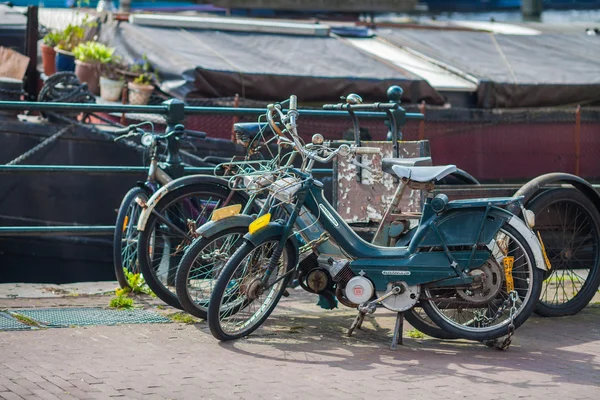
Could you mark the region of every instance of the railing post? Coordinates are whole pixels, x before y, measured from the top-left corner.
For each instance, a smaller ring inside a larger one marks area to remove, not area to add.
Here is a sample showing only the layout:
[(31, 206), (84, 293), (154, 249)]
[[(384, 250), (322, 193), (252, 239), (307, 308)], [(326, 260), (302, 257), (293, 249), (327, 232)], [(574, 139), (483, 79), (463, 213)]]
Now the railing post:
[(25, 89), (27, 93), (28, 100), (35, 99), (37, 98), (37, 90), (39, 75), (37, 68), (37, 43), (39, 34), (38, 19), (38, 6), (28, 6), (27, 11), (26, 40), (25, 46), (26, 54), (30, 59), (26, 72), (27, 78)]
[[(175, 129), (175, 125), (184, 123), (185, 118), (185, 107), (184, 103), (176, 99), (171, 99), (161, 103), (166, 106), (166, 110), (167, 132), (171, 132)], [(166, 163), (169, 165), (168, 172), (172, 177), (179, 177), (183, 175), (183, 169), (182, 160), (179, 152), (180, 144), (179, 137), (167, 141), (167, 147), (168, 153)]]
[(580, 176), (580, 163), (581, 141), (580, 137), (581, 135), (581, 109), (578, 105), (576, 111), (575, 130), (574, 134), (575, 148), (575, 175)]
[[(401, 129), (406, 123), (406, 112), (401, 106), (396, 110), (392, 111), (396, 121), (397, 129), (397, 138), (392, 137), (393, 135), (393, 131), (389, 121), (384, 122), (388, 128), (387, 140), (392, 141), (394, 152), (393, 157), (398, 158), (399, 156), (398, 141), (403, 139), (403, 135)], [(390, 102), (400, 104), (403, 93), (403, 89), (398, 86), (391, 86), (387, 91), (387, 95)]]
[[(235, 143), (236, 142), (236, 138), (234, 126), (239, 120), (239, 117), (234, 115), (232, 123), (231, 139), (232, 143)], [(239, 94), (236, 93), (235, 96), (234, 100), (234, 104), (233, 106), (234, 108), (238, 108), (239, 106)]]
[[(419, 122), (418, 139), (420, 141), (425, 139), (425, 121), (424, 119)], [(425, 106), (425, 101), (422, 101), (419, 106), (419, 112), (425, 116), (426, 109)]]

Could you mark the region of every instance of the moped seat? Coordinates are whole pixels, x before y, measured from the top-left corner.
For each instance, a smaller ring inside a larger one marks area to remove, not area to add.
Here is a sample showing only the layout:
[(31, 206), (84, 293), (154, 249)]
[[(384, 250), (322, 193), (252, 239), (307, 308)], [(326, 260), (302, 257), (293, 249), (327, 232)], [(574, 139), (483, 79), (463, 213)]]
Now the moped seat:
[(395, 174), (399, 177), (408, 179), (417, 182), (429, 182), (435, 180), (439, 180), (456, 171), (457, 169), (455, 165), (435, 166), (419, 166), (409, 167), (398, 165), (392, 167)]
[(382, 158), (382, 170), (389, 174), (393, 174), (392, 168), (394, 165), (407, 166), (430, 166), (432, 163), (431, 157), (419, 157), (415, 158)]

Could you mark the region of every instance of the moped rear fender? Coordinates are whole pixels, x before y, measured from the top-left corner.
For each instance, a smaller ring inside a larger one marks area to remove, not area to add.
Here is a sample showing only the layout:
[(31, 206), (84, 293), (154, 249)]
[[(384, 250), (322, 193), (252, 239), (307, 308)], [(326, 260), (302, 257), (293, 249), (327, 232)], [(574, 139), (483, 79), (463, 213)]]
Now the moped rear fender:
[(412, 241), (416, 247), (425, 247), (440, 246), (440, 238), (437, 232), (442, 236), (445, 245), (449, 247), (458, 246), (470, 246), (474, 243), (491, 243), (503, 225), (508, 224), (518, 231), (532, 250), (535, 266), (543, 270), (547, 270), (539, 240), (525, 222), (505, 209), (493, 206), (489, 210), (487, 216), (481, 225), (487, 207), (463, 207), (459, 209), (451, 209), (444, 212), (437, 217), (431, 219), (421, 227)]
[[(216, 177), (203, 175), (192, 175), (173, 180), (162, 187), (152, 195), (143, 208), (138, 220), (138, 226), (137, 228), (140, 232), (144, 230), (148, 219), (157, 204), (165, 195), (186, 185), (199, 184), (210, 186), (218, 186), (228, 189), (228, 181), (224, 179)], [(245, 197), (247, 200), (248, 196), (244, 191), (239, 191), (235, 194)]]

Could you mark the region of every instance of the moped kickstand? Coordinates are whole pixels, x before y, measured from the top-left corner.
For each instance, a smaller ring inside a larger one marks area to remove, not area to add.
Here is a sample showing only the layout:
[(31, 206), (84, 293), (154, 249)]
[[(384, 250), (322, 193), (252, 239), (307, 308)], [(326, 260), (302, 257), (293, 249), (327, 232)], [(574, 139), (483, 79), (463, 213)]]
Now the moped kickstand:
[(398, 312), (397, 315), (394, 332), (392, 340), (392, 343), (390, 347), (391, 350), (395, 350), (397, 349), (397, 345), (403, 345), (403, 329), (404, 317), (403, 312)]
[[(348, 332), (348, 336), (351, 336), (355, 329), (360, 329), (364, 320), (365, 315), (374, 313), (378, 303), (390, 296), (397, 294), (401, 292), (401, 288), (397, 286), (385, 294), (374, 300), (362, 304), (358, 306), (359, 313), (353, 322)], [(403, 345), (403, 337), (402, 332), (404, 319), (403, 312), (398, 312), (397, 315), (394, 332), (390, 349), (392, 350), (396, 350), (398, 344)]]

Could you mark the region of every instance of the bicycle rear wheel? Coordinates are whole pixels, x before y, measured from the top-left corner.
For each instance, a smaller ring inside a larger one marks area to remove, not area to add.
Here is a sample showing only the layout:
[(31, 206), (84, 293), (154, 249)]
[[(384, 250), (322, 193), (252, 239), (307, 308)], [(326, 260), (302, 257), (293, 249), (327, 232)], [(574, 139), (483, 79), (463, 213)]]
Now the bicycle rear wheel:
[[(154, 212), (150, 215), (144, 229), (139, 235), (138, 246), (138, 256), (141, 270), (150, 289), (164, 302), (176, 308), (182, 308), (176, 294), (175, 279), (178, 266), (188, 245), (192, 242), (196, 229), (209, 221), (214, 210), (223, 206), (231, 193), (228, 188), (211, 182), (195, 184), (183, 186), (168, 193), (158, 201), (154, 208)], [(238, 193), (234, 193), (227, 205), (240, 204), (245, 205), (247, 200)]]
[(595, 205), (582, 193), (575, 189), (559, 188), (544, 192), (536, 197), (527, 205), (536, 215), (535, 230), (540, 233), (552, 267), (545, 277), (540, 298), (535, 310), (536, 314), (547, 317), (554, 317), (572, 315), (578, 313), (589, 303), (596, 293), (600, 284), (600, 215)]
[(113, 259), (115, 274), (121, 288), (131, 287), (124, 271), (135, 274), (141, 273), (137, 255), (137, 248), (139, 232), (137, 229), (137, 223), (142, 210), (135, 200), (138, 197), (145, 201), (149, 200), (145, 190), (139, 187), (134, 187), (127, 192), (123, 199), (118, 212), (115, 226), (113, 248)]

